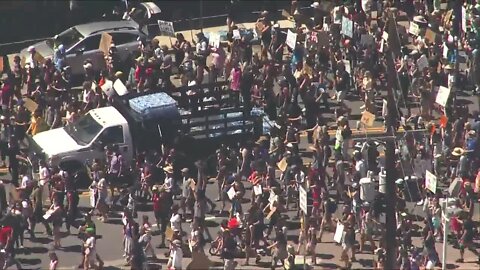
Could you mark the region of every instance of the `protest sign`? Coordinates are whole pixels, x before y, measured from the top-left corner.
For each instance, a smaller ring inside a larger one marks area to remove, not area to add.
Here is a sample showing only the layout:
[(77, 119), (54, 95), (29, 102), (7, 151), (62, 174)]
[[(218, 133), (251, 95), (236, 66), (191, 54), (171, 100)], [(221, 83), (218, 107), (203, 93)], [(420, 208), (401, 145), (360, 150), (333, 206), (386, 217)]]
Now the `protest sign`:
[(286, 159), (287, 158), (284, 158), (277, 163), (277, 167), (278, 167), (280, 171), (284, 172), (286, 169), (288, 165)]
[(240, 31), (238, 29), (234, 29), (233, 32), (233, 38), (237, 40), (241, 39)]
[(425, 188), (426, 188), (431, 191), (431, 192), (436, 193), (437, 185), (437, 177), (433, 174), (430, 171), (426, 170), (425, 181)]
[(462, 24), (461, 27), (462, 25), (462, 30), (464, 33), (467, 32), (467, 17), (466, 8), (462, 6), (462, 21), (461, 19)]
[(435, 42), (436, 34), (437, 33), (433, 32), (430, 28), (428, 28), (425, 33), (425, 40), (428, 42), (433, 43)]
[(341, 244), (344, 236), (344, 225), (339, 222), (337, 222), (337, 224), (334, 236), (334, 241), (339, 244)]
[(427, 57), (425, 56), (427, 55), (422, 55), (417, 61), (417, 65), (420, 71), (422, 71), (429, 66)]
[(175, 33), (173, 25), (173, 22), (158, 20), (158, 24), (160, 32), (160, 36), (164, 36), (175, 37)]
[(120, 79), (118, 79), (114, 82), (113, 87), (113, 88), (115, 91), (119, 96), (123, 96), (127, 94), (128, 93), (128, 89), (126, 87)]
[(309, 214), (308, 213), (307, 196), (307, 192), (303, 186), (299, 186), (299, 200), (300, 208), (305, 215)]
[(341, 34), (342, 34), (351, 38), (353, 37), (353, 21), (346, 17), (342, 17), (342, 23)]
[(24, 107), (29, 111), (32, 113), (34, 113), (37, 109), (39, 105), (33, 100), (29, 98), (25, 98), (23, 99), (24, 103)]
[(292, 49), (295, 49), (297, 37), (297, 34), (292, 32), (293, 31), (288, 30), (286, 41), (286, 45)]
[(209, 36), (209, 45), (213, 47), (218, 48), (220, 47), (220, 37), (219, 33), (210, 33)]
[(263, 192), (262, 185), (260, 184), (258, 184), (253, 187), (254, 193), (257, 196), (261, 195)]
[(388, 41), (389, 36), (387, 32), (384, 31), (382, 35), (382, 39), (386, 41)]
[(368, 127), (369, 127), (373, 126), (375, 119), (375, 115), (367, 111), (364, 111), (362, 114), (361, 121), (360, 119), (361, 123), (362, 123)]
[(447, 10), (448, 4), (449, 3), (440, 3), (440, 10)]
[(104, 31), (101, 35), (100, 43), (99, 46), (99, 50), (103, 52), (105, 54), (103, 55), (108, 55), (109, 53), (110, 46), (112, 42), (113, 39), (111, 35), (105, 32)]
[(410, 23), (409, 32), (409, 33), (413, 35), (418, 36), (420, 32), (420, 29), (417, 23), (414, 22)]
[(438, 91), (435, 102), (440, 105), (444, 107), (445, 107), (449, 97), (450, 93), (450, 89), (446, 87), (442, 86), (441, 85), (438, 89)]

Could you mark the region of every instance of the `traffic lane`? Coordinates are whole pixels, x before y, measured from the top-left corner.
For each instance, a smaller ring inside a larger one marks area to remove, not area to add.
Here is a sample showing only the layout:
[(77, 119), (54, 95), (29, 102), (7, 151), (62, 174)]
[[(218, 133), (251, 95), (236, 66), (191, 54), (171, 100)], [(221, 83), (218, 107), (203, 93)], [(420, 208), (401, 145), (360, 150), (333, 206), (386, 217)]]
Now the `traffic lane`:
[[(123, 250), (123, 238), (121, 222), (118, 214), (107, 223), (96, 221), (97, 231), (101, 237), (97, 243), (97, 248), (98, 252), (107, 265), (119, 267), (125, 262), (122, 260)], [(18, 258), (24, 267), (41, 268), (47, 268), (49, 260), (47, 251), (51, 240), (45, 238), (44, 228), (40, 225), (37, 229), (39, 238), (39, 242), (31, 243), (27, 240), (25, 245), (31, 250), (29, 254), (19, 254)], [(339, 256), (341, 252), (341, 247), (333, 242), (333, 232), (326, 232), (323, 237), (323, 242), (317, 245), (317, 250), (320, 266), (324, 268), (335, 268), (342, 265)], [(81, 242), (75, 234), (63, 237), (62, 242), (64, 248), (56, 251), (59, 257), (61, 267), (72, 267), (77, 265), (81, 262), (80, 246)], [(294, 218), (296, 214), (296, 209), (287, 213), (290, 219), (288, 232), (290, 243), (297, 243), (299, 231), (299, 220)], [(216, 236), (219, 229), (219, 223), (226, 217), (218, 217), (208, 215), (206, 219), (209, 226), (209, 231), (212, 237)], [(357, 255), (358, 262), (354, 263), (354, 267), (359, 268), (371, 267), (373, 255), (368, 253)], [(415, 224), (422, 225), (421, 218), (424, 214), (422, 208), (413, 203), (406, 203), (410, 212), (419, 218), (415, 220)], [(474, 269), (475, 265), (471, 264), (476, 258), (467, 251), (465, 258), (466, 263), (461, 265), (463, 269)], [(449, 264), (453, 264), (458, 255), (458, 251), (449, 246), (448, 260)], [(147, 215), (152, 223), (156, 223), (152, 211), (139, 211), (137, 222), (141, 222), (142, 215)], [(216, 191), (216, 185), (212, 183), (208, 185), (207, 194), (209, 198), (214, 198), (218, 195)], [(155, 247), (160, 244), (161, 239), (157, 232), (157, 228), (154, 224), (152, 243)], [(155, 249), (157, 256), (161, 259), (156, 263), (166, 263), (166, 258), (163, 254), (167, 252), (167, 249)], [(83, 194), (80, 205), (87, 208), (89, 204), (89, 197)], [(261, 266), (269, 267), (266, 264), (270, 262), (270, 256), (262, 258)], [(189, 234), (190, 231), (190, 224), (184, 222), (182, 229)], [(414, 243), (418, 246), (422, 245), (420, 237), (414, 237)], [(221, 262), (220, 257), (211, 257), (209, 254), (210, 259), (218, 264)], [(242, 205), (244, 210), (247, 210), (249, 206), (249, 201)], [(186, 265), (190, 262), (190, 258), (184, 258), (184, 264)], [(441, 243), (436, 243), (437, 250), (441, 251)], [(341, 207), (339, 205), (336, 216), (340, 216)], [(238, 258), (237, 261), (243, 265), (244, 259)], [(253, 266), (248, 268), (246, 267), (241, 269), (255, 269), (259, 267)], [(247, 198), (250, 194), (252, 190), (247, 190)], [(204, 250), (208, 253), (209, 243)], [(218, 209), (221, 203), (216, 203)], [(300, 264), (303, 258), (299, 256)], [(71, 233), (77, 233), (73, 229)]]

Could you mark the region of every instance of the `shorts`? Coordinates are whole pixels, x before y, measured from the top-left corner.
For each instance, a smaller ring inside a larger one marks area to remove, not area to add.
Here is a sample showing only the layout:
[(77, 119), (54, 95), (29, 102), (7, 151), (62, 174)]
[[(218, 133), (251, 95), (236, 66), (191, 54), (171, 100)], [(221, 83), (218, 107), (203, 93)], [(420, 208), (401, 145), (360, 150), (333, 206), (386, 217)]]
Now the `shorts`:
[(352, 248), (352, 245), (349, 243), (342, 243), (342, 247), (345, 252), (349, 252)]

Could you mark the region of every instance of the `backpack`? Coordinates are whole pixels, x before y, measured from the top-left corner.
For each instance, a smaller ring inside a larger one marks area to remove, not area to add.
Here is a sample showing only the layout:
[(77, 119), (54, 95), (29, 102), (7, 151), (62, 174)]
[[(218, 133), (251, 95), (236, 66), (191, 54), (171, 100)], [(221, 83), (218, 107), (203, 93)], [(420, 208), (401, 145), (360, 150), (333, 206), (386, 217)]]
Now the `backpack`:
[(328, 199), (326, 207), (327, 208), (327, 212), (331, 214), (335, 213), (337, 209), (337, 205), (333, 200), (329, 199)]

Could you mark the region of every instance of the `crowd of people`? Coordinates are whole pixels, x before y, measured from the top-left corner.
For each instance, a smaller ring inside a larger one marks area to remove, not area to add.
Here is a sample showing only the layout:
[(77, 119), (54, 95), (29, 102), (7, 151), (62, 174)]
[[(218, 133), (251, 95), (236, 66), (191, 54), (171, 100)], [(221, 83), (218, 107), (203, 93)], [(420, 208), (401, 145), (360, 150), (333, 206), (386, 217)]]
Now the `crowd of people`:
[[(474, 218), (480, 191), (480, 164), (479, 151), (480, 114), (461, 103), (461, 97), (478, 95), (480, 5), (472, 1), (367, 1), (314, 1), (309, 10), (299, 9), (297, 1), (293, 0), (290, 11), (283, 12), (292, 27), (281, 28), (276, 14), (262, 11), (253, 31), (239, 31), (237, 11), (232, 7), (228, 13), (226, 41), (214, 44), (201, 31), (190, 41), (179, 32), (170, 48), (156, 40), (140, 40), (138, 53), (125, 63), (119, 60), (114, 39), (105, 58), (107, 68), (99, 72), (91, 61), (85, 60), (81, 94), (72, 90), (75, 81), (66, 65), (63, 45), (57, 44), (55, 56), (40, 63), (32, 46), (24, 66), (16, 56), (9, 72), (2, 75), (1, 102), (2, 106), (0, 148), (2, 163), (10, 172), (12, 180), (2, 180), (0, 191), (1, 224), (0, 241), (4, 268), (15, 262), (15, 254), (23, 250), (25, 231), (34, 241), (36, 223), (42, 223), (53, 240), (50, 268), (55, 270), (60, 261), (54, 250), (62, 248), (61, 231), (64, 223), (68, 234), (72, 227), (78, 228), (83, 247), (79, 268), (99, 269), (105, 264), (96, 249), (97, 233), (93, 216), (99, 216), (99, 222), (109, 222), (116, 212), (122, 212), (123, 247), (125, 262), (133, 269), (147, 269), (148, 262), (158, 257), (157, 248), (167, 252), (167, 269), (185, 269), (184, 254), (192, 254), (193, 260), (205, 262), (217, 255), (222, 257), (224, 269), (235, 269), (242, 255), (246, 266), (271, 256), (271, 268), (295, 269), (295, 255), (309, 256), (314, 270), (320, 266), (317, 256), (325, 231), (337, 232), (340, 226), (341, 261), (348, 270), (360, 252), (375, 253), (375, 269), (383, 269), (386, 256), (384, 198), (381, 186), (373, 199), (366, 195), (364, 178), (379, 182), (386, 171), (381, 139), (368, 138), (365, 120), (358, 121), (356, 129), (365, 139), (354, 145), (355, 128), (350, 127), (354, 112), (347, 100), (362, 100), (361, 114), (392, 121), (401, 134), (396, 141), (397, 209), (397, 268), (402, 269), (433, 269), (441, 263), (435, 243), (449, 241), (460, 250), (458, 262), (463, 262), (466, 248), (480, 258), (473, 240), (479, 237)], [(28, 136), (73, 123), (89, 110), (110, 105), (111, 99), (101, 87), (119, 78), (131, 92), (175, 92), (176, 87), (185, 86), (178, 105), (193, 109), (192, 97), (204, 95), (202, 85), (223, 81), (232, 102), (227, 105), (261, 108), (274, 123), (268, 135), (235, 145), (222, 145), (215, 153), (216, 173), (207, 170), (206, 159), (196, 162), (195, 171), (185, 161), (186, 154), (169, 145), (136, 153), (135, 161), (125, 160), (117, 147), (106, 147), (104, 159), (96, 159), (90, 165), (90, 211), (79, 212), (79, 181), (77, 175), (39, 160), (37, 172), (32, 175), (22, 149)], [(212, 237), (205, 220), (206, 214), (225, 215), (216, 240)], [(391, 89), (395, 103), (396, 117), (382, 103)], [(155, 221), (140, 213), (139, 206), (152, 204)], [(213, 202), (206, 192), (209, 181), (215, 182), (218, 198)], [(301, 209), (300, 191), (307, 190), (309, 205), (307, 214)], [(412, 202), (423, 207), (421, 221), (407, 204)], [(449, 90), (446, 103), (439, 104), (437, 94), (444, 88)], [(421, 232), (422, 246), (417, 246), (411, 241), (416, 230)], [(432, 173), (438, 180), (434, 191), (425, 181)], [(133, 178), (130, 186), (120, 186), (116, 182), (125, 177)], [(154, 226), (160, 234), (160, 246), (153, 246)], [(300, 222), (300, 230), (294, 234), (288, 225), (292, 222)], [(450, 185), (456, 192), (447, 200), (444, 192)], [(444, 235), (443, 225), (451, 227), (450, 235)], [(393, 64), (386, 60), (388, 54), (394, 54)], [(287, 239), (292, 235), (299, 236), (294, 242)]]

